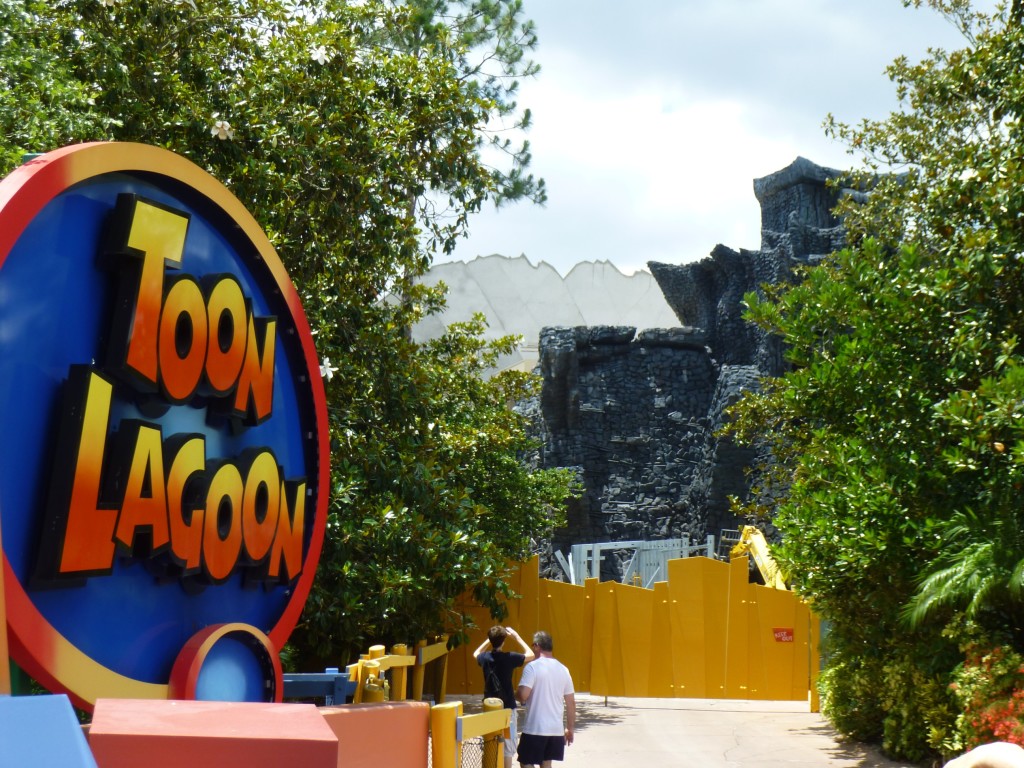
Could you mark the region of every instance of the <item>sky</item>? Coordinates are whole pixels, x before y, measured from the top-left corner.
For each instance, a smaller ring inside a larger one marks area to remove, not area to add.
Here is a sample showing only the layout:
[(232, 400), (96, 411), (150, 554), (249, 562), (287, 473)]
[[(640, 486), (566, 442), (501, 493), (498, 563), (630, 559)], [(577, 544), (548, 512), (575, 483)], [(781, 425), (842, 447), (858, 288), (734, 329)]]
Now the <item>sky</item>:
[(546, 180), (549, 202), (543, 207), (521, 202), (496, 211), (490, 204), (470, 222), (470, 236), (442, 261), (469, 261), (480, 255), (526, 256), (532, 263), (547, 262), (564, 275), (578, 262), (607, 260), (628, 275), (654, 261), (675, 264), (705, 259), (717, 244), (757, 250), (760, 245), (760, 211), (753, 193), (753, 180), (784, 168), (800, 155), (824, 166), (843, 169), (860, 164), (841, 143), (826, 136), (822, 124), (829, 112), (845, 123), (883, 117), (898, 107), (894, 88), (884, 68), (900, 54), (919, 61), (930, 47), (963, 48), (963, 40), (949, 22), (929, 9), (904, 8), (901, 0), (634, 0), (627, 5), (603, 0), (524, 0), (525, 15), (536, 21), (539, 43), (532, 57), (542, 66), (539, 76), (522, 82), (519, 104), (532, 110), (532, 171)]

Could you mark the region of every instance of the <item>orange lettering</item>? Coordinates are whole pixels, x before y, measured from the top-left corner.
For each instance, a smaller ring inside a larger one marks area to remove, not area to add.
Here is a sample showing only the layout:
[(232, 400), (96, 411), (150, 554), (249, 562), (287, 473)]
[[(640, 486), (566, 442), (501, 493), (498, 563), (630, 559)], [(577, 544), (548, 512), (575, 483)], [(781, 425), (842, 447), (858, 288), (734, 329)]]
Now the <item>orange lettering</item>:
[(242, 525), (244, 546), (250, 562), (257, 563), (264, 559), (270, 550), (277, 530), (280, 511), (280, 472), (273, 454), (264, 450), (256, 456), (248, 470), (243, 494), (242, 513)]
[[(282, 482), (281, 501), (282, 505), (277, 531), (271, 551), (268, 574), (272, 579), (281, 577), (284, 582), (294, 578), (301, 572), (305, 505), (306, 483), (302, 482)], [(282, 576), (281, 571), (282, 561), (286, 576)], [(290, 505), (289, 497), (293, 497)]]
[(101, 508), (99, 502), (102, 464), (108, 430), (109, 414), (113, 385), (89, 369), (75, 367), (69, 379), (87, 378), (84, 409), (81, 419), (72, 479), (71, 493), (66, 513), (67, 517), (59, 568), (61, 574), (107, 573), (111, 569), (114, 555), (114, 530), (118, 510)]
[(207, 347), (207, 314), (204, 298), (197, 282), (188, 275), (175, 280), (167, 291), (161, 315), (159, 338), (159, 363), (161, 384), (168, 400), (178, 404), (188, 402), (196, 392), (205, 366)]
[(203, 560), (206, 572), (213, 583), (221, 583), (230, 576), (237, 562), (242, 542), (241, 512), (243, 491), (243, 481), (238, 468), (230, 463), (223, 463), (217, 469), (211, 481), (206, 501), (203, 543)]
[(160, 429), (133, 421), (124, 421), (119, 428), (134, 445), (116, 531), (116, 539), (126, 550), (133, 551), (136, 537), (141, 529), (150, 531), (152, 538), (152, 553), (158, 552), (170, 543), (170, 534), (168, 528), (167, 505)]
[[(275, 356), (275, 348), (276, 318), (257, 318), (249, 315), (246, 353), (238, 383), (234, 405), (234, 411), (237, 416), (260, 423), (270, 416), (273, 402), (273, 372)], [(258, 335), (261, 330), (262, 338), (258, 341)]]
[(168, 450), (172, 455), (167, 481), (167, 491), (169, 526), (171, 538), (171, 555), (186, 574), (196, 573), (200, 568), (205, 514), (205, 508), (200, 494), (206, 490), (202, 474), (205, 470), (205, 439), (200, 435), (182, 437), (174, 440)]

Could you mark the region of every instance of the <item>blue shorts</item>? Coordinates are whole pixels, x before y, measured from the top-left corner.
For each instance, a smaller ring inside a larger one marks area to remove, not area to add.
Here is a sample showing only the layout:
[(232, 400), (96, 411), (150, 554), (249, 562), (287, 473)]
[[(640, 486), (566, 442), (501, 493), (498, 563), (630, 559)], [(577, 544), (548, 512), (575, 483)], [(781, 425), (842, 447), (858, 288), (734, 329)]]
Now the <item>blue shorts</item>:
[(524, 733), (520, 737), (518, 752), (518, 759), (520, 763), (528, 765), (539, 765), (544, 762), (554, 760), (562, 761), (564, 757), (565, 740), (564, 736), (543, 736)]

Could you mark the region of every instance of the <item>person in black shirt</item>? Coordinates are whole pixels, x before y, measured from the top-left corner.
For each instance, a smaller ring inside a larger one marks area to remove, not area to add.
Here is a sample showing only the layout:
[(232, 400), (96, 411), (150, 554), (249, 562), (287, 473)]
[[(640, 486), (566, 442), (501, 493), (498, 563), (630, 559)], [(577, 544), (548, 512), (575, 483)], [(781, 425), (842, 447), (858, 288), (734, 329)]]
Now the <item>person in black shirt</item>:
[[(506, 739), (504, 746), (504, 768), (511, 768), (516, 749), (517, 737), (517, 705), (512, 678), (513, 671), (533, 659), (535, 655), (532, 650), (512, 627), (504, 627), (499, 625), (491, 628), (488, 632), (488, 637), (472, 654), (482, 669), (485, 683), (484, 696), (502, 699), (504, 707), (511, 710), (510, 727), (510, 738)], [(505, 640), (510, 637), (517, 641), (523, 652), (504, 651)]]

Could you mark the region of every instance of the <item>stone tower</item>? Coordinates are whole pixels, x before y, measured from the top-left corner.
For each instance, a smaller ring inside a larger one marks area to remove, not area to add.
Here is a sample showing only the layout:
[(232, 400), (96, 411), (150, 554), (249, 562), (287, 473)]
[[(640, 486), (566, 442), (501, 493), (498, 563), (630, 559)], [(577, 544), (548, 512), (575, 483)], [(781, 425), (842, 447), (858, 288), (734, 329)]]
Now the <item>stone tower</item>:
[(681, 327), (641, 330), (628, 326), (544, 327), (539, 338), (539, 370), (543, 379), (541, 395), (534, 412), (542, 445), (538, 459), (542, 467), (573, 467), (584, 485), (584, 494), (571, 505), (567, 527), (557, 532), (550, 547), (563, 551), (578, 543), (674, 538), (687, 534), (693, 542), (742, 524), (729, 510), (729, 497), (745, 498), (749, 492), (747, 472), (755, 457), (754, 451), (715, 435), (725, 418), (725, 410), (764, 376), (779, 375), (784, 365), (779, 342), (742, 319), (744, 294), (764, 284), (790, 280), (794, 265), (814, 261), (843, 246), (843, 230), (832, 212), (842, 192), (827, 183), (840, 174), (799, 157), (790, 166), (752, 183), (761, 208), (762, 232), (760, 251), (734, 250), (718, 244), (703, 261), (679, 265), (652, 263), (648, 265)]

